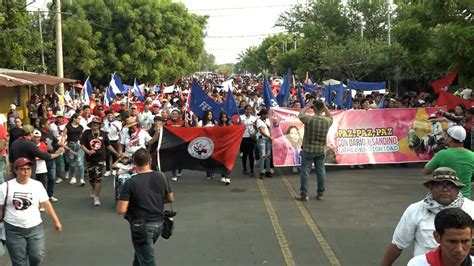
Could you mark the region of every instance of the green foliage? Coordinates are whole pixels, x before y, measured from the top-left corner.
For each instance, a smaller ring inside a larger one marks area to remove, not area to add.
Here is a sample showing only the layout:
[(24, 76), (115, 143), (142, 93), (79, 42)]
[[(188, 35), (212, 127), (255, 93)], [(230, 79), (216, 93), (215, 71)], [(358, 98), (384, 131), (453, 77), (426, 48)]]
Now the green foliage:
[(201, 71), (214, 71), (216, 68), (215, 57), (213, 54), (207, 53), (204, 49), (199, 58), (199, 64), (198, 62), (199, 68), (197, 68)]
[(204, 40), (204, 29), (207, 18), (189, 13), (185, 6), (180, 3), (175, 3), (170, 0), (99, 0), (95, 1), (85, 0), (78, 0), (71, 4), (67, 2), (62, 6), (62, 11), (73, 14), (63, 18), (63, 42), (65, 75), (71, 76), (82, 79), (89, 75), (93, 76), (92, 80), (99, 81), (103, 84), (108, 81), (110, 73), (117, 71), (121, 76), (123, 81), (130, 83), (135, 77), (139, 81), (156, 83), (164, 81), (172, 81), (177, 77), (186, 75), (198, 70), (200, 56), (203, 52)]
[(220, 74), (224, 75), (228, 77), (229, 76), (233, 73), (234, 65), (235, 64), (224, 64), (217, 66), (217, 73)]
[(20, 69), (43, 72), (43, 68), (41, 64), (40, 53), (41, 49), (38, 25), (35, 17), (24, 9), (25, 5), (25, 1), (2, 1), (0, 5), (0, 66), (4, 68)]

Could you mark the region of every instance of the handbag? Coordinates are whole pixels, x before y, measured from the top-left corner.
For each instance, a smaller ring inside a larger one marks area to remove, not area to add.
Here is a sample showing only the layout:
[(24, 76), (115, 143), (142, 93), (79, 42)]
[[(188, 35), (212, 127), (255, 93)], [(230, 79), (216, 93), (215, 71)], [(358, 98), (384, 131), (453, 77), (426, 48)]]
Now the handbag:
[(176, 214), (177, 213), (172, 210), (172, 204), (170, 204), (170, 210), (165, 210), (164, 214), (164, 218), (162, 231), (161, 235), (164, 239), (168, 239), (172, 236), (174, 229), (174, 220), (173, 218)]

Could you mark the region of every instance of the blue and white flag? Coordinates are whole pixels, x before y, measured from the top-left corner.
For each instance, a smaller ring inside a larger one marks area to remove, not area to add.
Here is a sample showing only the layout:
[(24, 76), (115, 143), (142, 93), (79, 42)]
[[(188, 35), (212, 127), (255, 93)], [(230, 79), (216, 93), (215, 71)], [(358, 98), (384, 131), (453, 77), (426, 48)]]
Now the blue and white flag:
[(89, 77), (88, 77), (85, 82), (81, 92), (81, 100), (85, 105), (89, 105), (90, 101), (90, 95), (93, 93), (92, 88)]
[(222, 107), (222, 104), (217, 103), (211, 98), (207, 94), (201, 87), (194, 79), (191, 90), (189, 107), (191, 111), (200, 118), (202, 119), (205, 110), (211, 110), (213, 114), (214, 120), (216, 120), (219, 118)]
[(279, 106), (271, 89), (267, 78), (265, 77), (264, 76), (263, 83), (264, 101), (266, 108), (275, 107), (279, 107)]
[(110, 106), (111, 102), (112, 102), (114, 97), (112, 95), (112, 91), (109, 85), (106, 89), (104, 99), (104, 105), (106, 106)]
[(126, 91), (123, 85), (119, 76), (115, 71), (114, 73), (111, 80), (109, 84), (109, 88), (111, 89), (110, 93), (111, 91), (112, 98), (115, 98), (115, 95), (124, 93)]
[(298, 93), (297, 98), (298, 100), (301, 104), (301, 108), (304, 108), (305, 106), (305, 100), (302, 93), (301, 89), (299, 85), (297, 85), (297, 95)]
[(288, 71), (285, 77), (278, 93), (276, 97), (277, 103), (278, 101), (279, 106), (288, 106), (288, 102), (290, 94), (291, 80), (291, 69), (288, 69)]
[(132, 91), (135, 96), (137, 96), (137, 100), (141, 102), (145, 100), (145, 99), (137, 83), (137, 82), (136, 78), (134, 81), (134, 85), (133, 86)]

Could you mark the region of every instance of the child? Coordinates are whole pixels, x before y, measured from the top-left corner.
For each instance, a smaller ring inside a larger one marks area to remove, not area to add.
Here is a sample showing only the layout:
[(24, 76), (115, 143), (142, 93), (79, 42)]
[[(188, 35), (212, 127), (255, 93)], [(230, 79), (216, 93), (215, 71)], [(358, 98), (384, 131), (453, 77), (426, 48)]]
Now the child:
[[(118, 176), (117, 181), (118, 181), (116, 186), (117, 190), (115, 190), (119, 193), (121, 189), (127, 180), (131, 178), (131, 174), (134, 173), (134, 167), (130, 159), (127, 155), (124, 155), (116, 161), (112, 166), (113, 169), (117, 169), (117, 174)], [(118, 198), (118, 193), (117, 196)]]

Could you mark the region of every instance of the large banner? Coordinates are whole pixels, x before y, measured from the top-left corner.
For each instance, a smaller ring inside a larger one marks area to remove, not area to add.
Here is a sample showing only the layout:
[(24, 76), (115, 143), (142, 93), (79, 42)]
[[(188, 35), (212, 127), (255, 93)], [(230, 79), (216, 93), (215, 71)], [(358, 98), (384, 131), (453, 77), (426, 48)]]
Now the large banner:
[[(428, 161), (433, 155), (435, 150), (443, 145), (443, 130), (446, 126), (445, 122), (440, 122), (434, 116), (437, 108), (408, 108), (402, 109), (349, 110), (333, 112), (333, 124), (329, 130), (325, 155), (327, 164), (351, 165), (420, 162)], [(279, 123), (272, 123), (273, 151), (274, 166), (295, 166), (300, 165), (301, 161), (300, 155), (302, 142), (304, 134), (304, 126), (298, 118), (299, 109), (283, 108), (271, 108), (271, 115)]]

